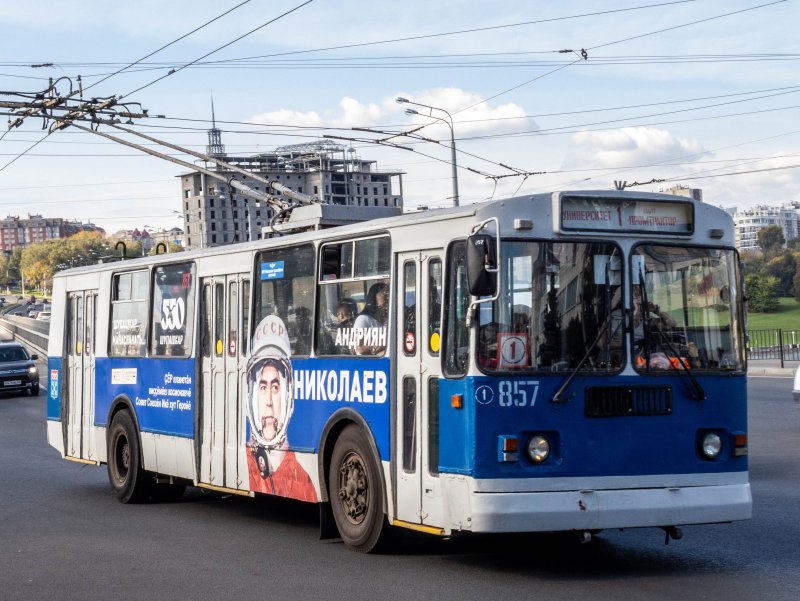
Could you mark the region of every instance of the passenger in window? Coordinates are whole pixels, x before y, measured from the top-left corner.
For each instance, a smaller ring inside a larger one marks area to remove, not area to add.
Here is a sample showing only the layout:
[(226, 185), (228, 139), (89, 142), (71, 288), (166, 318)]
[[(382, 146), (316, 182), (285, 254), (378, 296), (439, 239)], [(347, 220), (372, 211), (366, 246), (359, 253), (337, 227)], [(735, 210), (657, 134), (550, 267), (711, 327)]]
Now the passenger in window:
[(343, 355), (353, 354), (354, 350), (354, 340), (353, 333), (354, 324), (358, 310), (356, 302), (350, 298), (343, 298), (337, 305), (335, 311), (335, 316), (336, 320), (332, 327), (328, 337), (332, 341), (329, 345), (329, 353)]
[(307, 308), (302, 306), (295, 309), (295, 328), (296, 340), (293, 351), (295, 355), (310, 355), (312, 322), (311, 311)]
[(354, 332), (356, 353), (360, 355), (375, 355), (383, 353), (387, 344), (387, 329), (389, 298), (389, 285), (384, 282), (377, 282), (371, 286), (368, 292), (366, 305), (354, 322)]
[(351, 298), (344, 298), (337, 305), (336, 309), (337, 329), (353, 327), (357, 311), (357, 305)]

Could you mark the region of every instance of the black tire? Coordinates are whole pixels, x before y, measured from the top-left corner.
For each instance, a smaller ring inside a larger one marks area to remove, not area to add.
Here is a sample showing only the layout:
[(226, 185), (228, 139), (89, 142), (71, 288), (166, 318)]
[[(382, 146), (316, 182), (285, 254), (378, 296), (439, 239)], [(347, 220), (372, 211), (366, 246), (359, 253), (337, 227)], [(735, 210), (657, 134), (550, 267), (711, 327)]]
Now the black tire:
[(37, 396), (39, 395), (40, 387), (38, 383), (34, 383), (30, 389), (30, 392), (31, 396)]
[(343, 542), (356, 551), (368, 553), (379, 549), (381, 543), (385, 541), (388, 528), (384, 513), (384, 491), (377, 460), (369, 446), (361, 429), (352, 425), (344, 429), (336, 442), (331, 459), (328, 483), (330, 503), (335, 522)]
[(118, 500), (124, 503), (136, 503), (146, 501), (152, 486), (152, 477), (141, 468), (140, 444), (137, 431), (131, 415), (126, 409), (117, 413), (112, 420), (107, 437), (107, 462), (109, 482)]

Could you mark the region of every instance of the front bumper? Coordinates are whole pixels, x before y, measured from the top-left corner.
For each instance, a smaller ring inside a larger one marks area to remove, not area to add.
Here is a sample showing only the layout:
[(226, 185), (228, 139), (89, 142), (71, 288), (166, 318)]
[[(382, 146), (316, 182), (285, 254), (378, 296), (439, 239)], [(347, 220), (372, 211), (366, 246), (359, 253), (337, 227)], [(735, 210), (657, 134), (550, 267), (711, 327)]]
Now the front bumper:
[(728, 522), (749, 519), (752, 514), (752, 497), (749, 483), (719, 485), (662, 487), (656, 488), (587, 490), (546, 492), (474, 492), (469, 495), (469, 519), (460, 523), (460, 529), (476, 532), (544, 532), (572, 530), (596, 530), (614, 528), (654, 527)]

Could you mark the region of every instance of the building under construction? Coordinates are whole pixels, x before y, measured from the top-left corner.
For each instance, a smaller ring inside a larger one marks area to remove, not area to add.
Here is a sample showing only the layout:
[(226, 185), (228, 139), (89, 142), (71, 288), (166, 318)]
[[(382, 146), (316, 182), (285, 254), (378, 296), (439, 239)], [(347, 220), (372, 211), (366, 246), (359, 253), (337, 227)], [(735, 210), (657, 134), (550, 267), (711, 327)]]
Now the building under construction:
[[(207, 154), (284, 186), (296, 192), (316, 197), (324, 205), (334, 205), (373, 208), (376, 217), (386, 216), (387, 212), (399, 213), (403, 207), (402, 171), (377, 170), (377, 161), (358, 158), (354, 149), (327, 140), (280, 147), (273, 152), (243, 157), (227, 155), (221, 141), (221, 135), (215, 124), (208, 133)], [(245, 196), (227, 185), (200, 172), (181, 174), (183, 212), (187, 245), (189, 249), (260, 239), (263, 227), (269, 226), (275, 212), (264, 203)], [(235, 178), (253, 189), (266, 192), (264, 184), (246, 176), (211, 165), (206, 167), (225, 175), (226, 179)], [(292, 202), (278, 194), (276, 199)]]

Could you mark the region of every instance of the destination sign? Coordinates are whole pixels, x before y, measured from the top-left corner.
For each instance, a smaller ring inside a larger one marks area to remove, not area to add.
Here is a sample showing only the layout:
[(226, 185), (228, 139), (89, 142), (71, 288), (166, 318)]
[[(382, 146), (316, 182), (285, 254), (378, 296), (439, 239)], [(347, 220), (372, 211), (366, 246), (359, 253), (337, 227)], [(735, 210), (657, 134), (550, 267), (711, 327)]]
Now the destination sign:
[(644, 232), (683, 235), (693, 234), (693, 207), (691, 202), (675, 201), (652, 201), (639, 199), (565, 196), (561, 199), (560, 216), (562, 230)]

